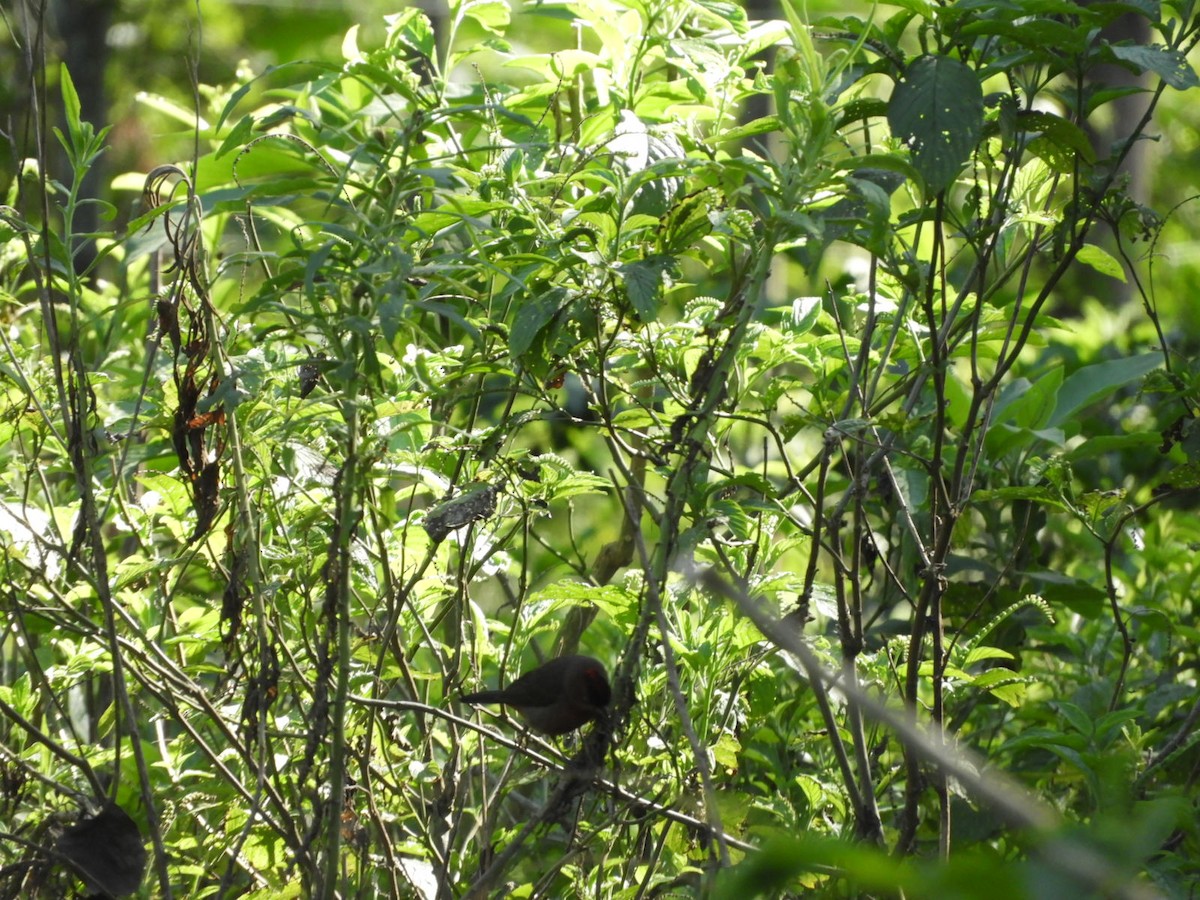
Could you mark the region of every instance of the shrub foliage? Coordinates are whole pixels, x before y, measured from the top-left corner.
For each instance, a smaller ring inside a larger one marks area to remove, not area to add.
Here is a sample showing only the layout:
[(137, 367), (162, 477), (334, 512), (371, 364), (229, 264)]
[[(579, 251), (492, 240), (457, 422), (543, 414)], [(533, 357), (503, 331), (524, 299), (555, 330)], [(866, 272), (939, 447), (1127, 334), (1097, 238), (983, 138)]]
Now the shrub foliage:
[[(1160, 318), (1150, 270), (1165, 219), (1130, 196), (1122, 169), (1164, 92), (1197, 89), (1185, 57), (1199, 34), (1192, 6), (1029, 0), (878, 6), (870, 17), (755, 21), (724, 0), (595, 0), (532, 4), (513, 21), (506, 2), (456, 0), (440, 34), (415, 7), (388, 17), (382, 45), (365, 49), (351, 30), (340, 61), (283, 65), (201, 93), (194, 158), (116, 181), (135, 217), (122, 232), (76, 234), (80, 180), (109, 137), (82, 119), (68, 71), (58, 72), (69, 172), (31, 153), (0, 216), (3, 318), (0, 513), (7, 617), (0, 652), (0, 795), (6, 826), (0, 894), (60, 897), (81, 873), (100, 891), (161, 896), (566, 896), (771, 895), (903, 890), (919, 897), (1182, 893), (1197, 876), (1194, 626), (1197, 371), (1182, 324)], [(608, 663), (616, 692), (607, 726), (548, 747), (456, 698), (578, 648)], [(1111, 108), (1134, 94), (1148, 115), (1103, 132)], [(1119, 15), (1149, 23), (1150, 44), (1109, 36)], [(118, 848), (98, 858), (92, 818), (68, 825), (86, 807)], [(152, 849), (142, 882), (135, 826)], [(1141, 77), (1131, 88), (1110, 79), (1114, 65)]]

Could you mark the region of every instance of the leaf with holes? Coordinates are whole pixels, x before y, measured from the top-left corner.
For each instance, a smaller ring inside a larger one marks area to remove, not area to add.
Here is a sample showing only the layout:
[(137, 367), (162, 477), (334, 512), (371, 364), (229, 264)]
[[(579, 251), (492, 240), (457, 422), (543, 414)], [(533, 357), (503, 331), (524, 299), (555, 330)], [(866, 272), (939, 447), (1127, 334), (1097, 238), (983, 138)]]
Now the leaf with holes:
[(888, 106), (888, 121), (894, 135), (905, 141), (911, 150), (913, 165), (925, 180), (929, 193), (937, 193), (951, 184), (974, 149), (983, 129), (984, 108), (982, 91), (977, 76), (968, 66), (954, 59), (932, 55), (920, 58), (911, 65), (903, 79), (898, 83)]

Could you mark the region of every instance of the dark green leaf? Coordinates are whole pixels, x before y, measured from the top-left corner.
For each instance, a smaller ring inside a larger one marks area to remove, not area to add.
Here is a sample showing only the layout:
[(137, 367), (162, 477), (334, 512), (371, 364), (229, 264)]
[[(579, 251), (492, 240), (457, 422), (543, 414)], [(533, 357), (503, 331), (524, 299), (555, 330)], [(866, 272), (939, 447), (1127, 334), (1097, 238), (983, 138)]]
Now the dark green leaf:
[(1109, 49), (1118, 60), (1131, 64), (1137, 71), (1150, 72), (1158, 76), (1168, 85), (1179, 90), (1197, 87), (1200, 83), (1195, 72), (1183, 54), (1176, 50), (1157, 45), (1113, 45)]
[(1057, 398), (1057, 407), (1045, 424), (1053, 426), (1060, 426), (1079, 410), (1103, 398), (1121, 387), (1131, 384), (1162, 365), (1162, 356), (1156, 353), (1148, 353), (1137, 356), (1108, 361), (1079, 369), (1063, 382)]
[(640, 320), (644, 322), (651, 322), (657, 320), (659, 303), (663, 287), (663, 274), (674, 267), (674, 260), (670, 257), (658, 255), (618, 266), (618, 270), (622, 277), (626, 288), (626, 293)]
[(922, 176), (930, 193), (937, 193), (950, 185), (957, 177), (982, 133), (984, 112), (982, 91), (977, 77), (971, 69), (956, 59), (938, 56), (925, 56), (914, 62), (894, 90), (888, 109), (888, 120), (894, 134), (906, 142), (911, 150), (913, 165)]
[(1055, 165), (1057, 171), (1070, 171), (1078, 158), (1089, 163), (1094, 161), (1094, 151), (1090, 140), (1085, 132), (1077, 125), (1050, 112), (1019, 112), (1016, 117), (1016, 128), (1026, 132), (1039, 132), (1043, 138), (1057, 150), (1063, 151), (1059, 158), (1066, 159), (1067, 169)]
[(519, 359), (525, 355), (548, 324), (555, 318), (562, 306), (564, 295), (563, 289), (557, 288), (546, 292), (537, 297), (526, 300), (516, 314), (509, 337), (509, 351), (512, 359)]

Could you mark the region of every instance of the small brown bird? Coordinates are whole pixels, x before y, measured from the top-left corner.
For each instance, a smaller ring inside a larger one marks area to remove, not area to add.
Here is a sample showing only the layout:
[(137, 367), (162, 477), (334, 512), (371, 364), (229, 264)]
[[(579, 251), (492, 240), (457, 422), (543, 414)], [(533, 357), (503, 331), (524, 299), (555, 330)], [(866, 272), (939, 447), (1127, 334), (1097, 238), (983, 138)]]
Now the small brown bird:
[(590, 656), (569, 655), (554, 659), (526, 673), (505, 688), (462, 695), (461, 701), (473, 703), (500, 703), (513, 708), (524, 718), (532, 729), (550, 736), (564, 735), (602, 716), (611, 699), (611, 690), (604, 665)]

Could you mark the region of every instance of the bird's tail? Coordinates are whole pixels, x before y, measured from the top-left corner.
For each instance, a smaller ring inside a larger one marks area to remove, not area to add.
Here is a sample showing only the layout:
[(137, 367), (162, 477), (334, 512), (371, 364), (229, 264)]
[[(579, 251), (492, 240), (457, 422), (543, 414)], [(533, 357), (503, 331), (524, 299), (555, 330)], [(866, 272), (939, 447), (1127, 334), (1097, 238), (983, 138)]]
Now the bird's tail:
[(489, 690), (474, 693), (464, 694), (459, 697), (460, 701), (467, 703), (499, 703), (504, 702), (504, 692), (499, 690)]

